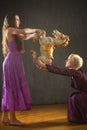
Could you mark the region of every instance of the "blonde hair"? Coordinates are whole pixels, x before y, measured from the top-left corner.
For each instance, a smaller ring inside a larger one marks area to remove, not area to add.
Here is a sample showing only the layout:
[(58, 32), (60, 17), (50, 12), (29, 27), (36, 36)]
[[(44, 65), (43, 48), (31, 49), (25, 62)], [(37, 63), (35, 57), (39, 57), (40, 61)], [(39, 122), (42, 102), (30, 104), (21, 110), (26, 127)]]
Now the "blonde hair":
[(83, 58), (81, 57), (77, 54), (70, 54), (69, 57), (73, 68), (74, 67), (76, 69), (80, 69), (83, 65)]

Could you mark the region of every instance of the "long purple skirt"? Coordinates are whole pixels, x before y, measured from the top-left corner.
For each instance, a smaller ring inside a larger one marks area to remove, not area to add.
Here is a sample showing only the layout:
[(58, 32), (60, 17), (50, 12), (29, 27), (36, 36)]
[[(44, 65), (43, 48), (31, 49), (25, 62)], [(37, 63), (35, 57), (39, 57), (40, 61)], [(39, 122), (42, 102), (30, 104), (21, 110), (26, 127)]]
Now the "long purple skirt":
[(14, 111), (23, 110), (27, 110), (31, 109), (31, 101), (32, 101), (29, 88), (28, 84), (26, 80), (23, 64), (22, 60), (22, 56), (20, 52), (16, 51), (12, 52), (8, 52), (8, 54), (5, 58), (3, 64), (3, 82), (2, 95), (2, 99), (1, 110), (4, 111)]

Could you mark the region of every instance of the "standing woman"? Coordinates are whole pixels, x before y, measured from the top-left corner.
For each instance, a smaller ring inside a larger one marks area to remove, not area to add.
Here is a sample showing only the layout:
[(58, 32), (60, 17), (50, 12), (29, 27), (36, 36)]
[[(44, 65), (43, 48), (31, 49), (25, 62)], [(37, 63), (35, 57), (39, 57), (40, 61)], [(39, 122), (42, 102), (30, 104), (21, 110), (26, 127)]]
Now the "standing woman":
[[(31, 108), (31, 102), (32, 102), (29, 88), (28, 84), (26, 80), (23, 64), (22, 58), (22, 54), (24, 51), (24, 49), (23, 40), (27, 40), (31, 38), (32, 38), (37, 35), (41, 35), (41, 30), (39, 29), (33, 29), (29, 28), (19, 29), (20, 21), (20, 19), (18, 15), (13, 13), (10, 13), (5, 17), (2, 29), (2, 48), (4, 57), (3, 66), (3, 80), (2, 97), (2, 102), (1, 106), (2, 114), (2, 121), (4, 124), (17, 125), (22, 125), (22, 122), (17, 119), (16, 116), (15, 111), (30, 110)], [(8, 117), (8, 113), (9, 111), (9, 115)]]

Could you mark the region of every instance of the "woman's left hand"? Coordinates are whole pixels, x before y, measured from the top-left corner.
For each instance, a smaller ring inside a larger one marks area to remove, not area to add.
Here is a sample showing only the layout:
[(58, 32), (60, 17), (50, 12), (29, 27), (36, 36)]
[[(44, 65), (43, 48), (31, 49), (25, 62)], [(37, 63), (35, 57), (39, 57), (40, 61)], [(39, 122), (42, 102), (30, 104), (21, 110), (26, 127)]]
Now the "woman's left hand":
[(43, 34), (43, 30), (39, 29), (38, 28), (36, 32), (38, 36), (41, 36)]

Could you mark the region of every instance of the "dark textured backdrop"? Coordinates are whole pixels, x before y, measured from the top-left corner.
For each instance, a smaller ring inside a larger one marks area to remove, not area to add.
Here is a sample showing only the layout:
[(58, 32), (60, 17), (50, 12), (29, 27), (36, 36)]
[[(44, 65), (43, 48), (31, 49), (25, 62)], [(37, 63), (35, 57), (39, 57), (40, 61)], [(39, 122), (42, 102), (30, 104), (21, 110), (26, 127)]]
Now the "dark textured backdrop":
[[(16, 12), (20, 17), (22, 22), (21, 27), (40, 28), (44, 29), (47, 31), (47, 35), (51, 35), (53, 29), (57, 29), (62, 32), (70, 36), (70, 43), (66, 48), (60, 49), (56, 49), (54, 53), (55, 60), (54, 60), (53, 64), (58, 65), (61, 67), (64, 67), (65, 61), (65, 60), (70, 53), (77, 53), (81, 55), (84, 59), (84, 65), (83, 67), (86, 72), (87, 68), (87, 39), (87, 7), (86, 0), (35, 0), (17, 0), (10, 2), (10, 0), (1, 0), (0, 3), (0, 43), (1, 41), (1, 32), (4, 16), (9, 12)], [(70, 86), (70, 79), (71, 78), (62, 76), (39, 70), (33, 65), (32, 58), (29, 53), (30, 49), (35, 49), (39, 56), (39, 44), (34, 45), (30, 39), (29, 41), (25, 41), (25, 47), (26, 51), (24, 55), (23, 54), (23, 59), (26, 75), (30, 88), (33, 101), (33, 104), (43, 104), (62, 103), (66, 103), (71, 92), (74, 91)], [(3, 58), (1, 50), (1, 43), (0, 45), (0, 100), (1, 100), (2, 80), (2, 66)]]

